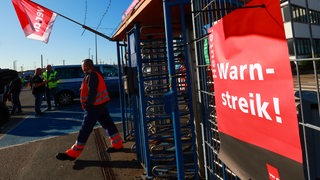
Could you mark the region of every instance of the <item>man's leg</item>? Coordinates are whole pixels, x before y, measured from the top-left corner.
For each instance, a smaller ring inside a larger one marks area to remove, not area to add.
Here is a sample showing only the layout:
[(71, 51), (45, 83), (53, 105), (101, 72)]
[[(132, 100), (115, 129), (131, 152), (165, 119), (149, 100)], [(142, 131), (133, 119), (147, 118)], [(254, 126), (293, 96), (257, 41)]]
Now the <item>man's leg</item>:
[(16, 100), (16, 106), (18, 110), (18, 113), (21, 113), (22, 111), (22, 109), (20, 99), (20, 92), (16, 93), (15, 92)]
[(10, 94), (12, 103), (12, 108), (11, 115), (13, 115), (14, 114), (17, 107), (17, 103), (16, 96), (15, 97), (14, 93), (12, 93)]
[(55, 106), (56, 107), (60, 106), (59, 105), (59, 103), (57, 95), (57, 88), (52, 88), (51, 93), (53, 97)]
[(82, 143), (86, 143), (97, 121), (98, 118), (99, 120), (99, 109), (93, 108), (88, 108), (84, 113), (84, 120), (83, 120), (81, 128), (78, 135), (77, 141)]
[(42, 102), (43, 98), (42, 100), (43, 96), (42, 98), (43, 94), (42, 93), (39, 93), (34, 95), (35, 97), (35, 111), (36, 115), (40, 115), (41, 113), (41, 106)]
[(47, 107), (49, 111), (51, 108), (51, 96), (50, 89), (48, 88), (46, 88), (46, 95)]
[(98, 119), (99, 114), (95, 108), (91, 108), (87, 110), (86, 109), (84, 116), (81, 129), (80, 129), (76, 143), (72, 145), (69, 149), (66, 150), (65, 153), (58, 153), (56, 156), (57, 159), (62, 160), (74, 160), (79, 157), (82, 152), (89, 137), (92, 131), (94, 126), (96, 123), (96, 119)]
[(106, 129), (106, 133), (109, 137), (112, 148), (108, 148), (107, 152), (113, 152), (123, 148), (123, 142), (120, 134), (110, 115), (108, 110), (106, 106), (105, 108), (102, 109), (102, 119), (99, 119), (99, 122), (104, 129)]

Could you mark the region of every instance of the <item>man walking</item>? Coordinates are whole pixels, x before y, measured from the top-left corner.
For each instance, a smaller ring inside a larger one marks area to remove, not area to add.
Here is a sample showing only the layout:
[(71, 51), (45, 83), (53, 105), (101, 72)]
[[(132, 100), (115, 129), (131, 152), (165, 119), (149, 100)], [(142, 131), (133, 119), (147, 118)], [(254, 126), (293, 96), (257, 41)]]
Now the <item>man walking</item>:
[(55, 107), (56, 109), (58, 106), (58, 101), (56, 95), (58, 84), (58, 76), (57, 71), (52, 70), (52, 66), (51, 65), (47, 65), (46, 70), (43, 74), (44, 80), (45, 81), (47, 82), (46, 86), (46, 90), (45, 94), (46, 96), (47, 106), (48, 110), (51, 110), (51, 99), (53, 96)]
[(107, 150), (109, 152), (113, 152), (119, 150), (123, 148), (123, 142), (121, 137), (110, 115), (107, 107), (107, 103), (110, 99), (102, 73), (95, 69), (93, 63), (92, 59), (86, 59), (82, 61), (82, 69), (85, 74), (81, 87), (80, 98), (81, 105), (84, 110), (84, 117), (81, 128), (78, 135), (77, 140), (74, 145), (70, 148), (64, 153), (58, 153), (56, 156), (57, 159), (62, 160), (75, 160), (80, 155), (83, 150), (88, 139), (97, 121), (99, 122), (104, 129), (106, 129), (106, 133), (109, 137), (111, 142), (112, 147)]

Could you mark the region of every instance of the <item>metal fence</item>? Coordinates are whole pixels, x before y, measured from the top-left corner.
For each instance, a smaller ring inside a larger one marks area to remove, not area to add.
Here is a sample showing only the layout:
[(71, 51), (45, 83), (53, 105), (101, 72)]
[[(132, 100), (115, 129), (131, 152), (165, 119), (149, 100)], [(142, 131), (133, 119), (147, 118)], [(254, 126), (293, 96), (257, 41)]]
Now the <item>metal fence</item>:
[[(138, 159), (146, 170), (146, 178), (183, 178), (188, 177), (197, 179), (198, 164), (200, 173), (206, 179), (239, 179), (218, 157), (220, 142), (216, 118), (214, 86), (207, 52), (208, 42), (207, 30), (223, 17), (237, 8), (241, 7), (251, 0), (191, 0), (192, 27), (183, 23), (178, 36), (169, 35), (174, 28), (170, 27), (165, 30), (166, 38), (142, 38), (143, 33), (139, 33), (145, 24), (137, 24), (131, 29), (127, 31), (126, 41), (118, 42), (118, 53), (119, 75), (123, 75), (120, 82), (120, 94), (124, 135), (126, 140), (134, 139), (136, 143), (132, 149), (136, 150)], [(309, 56), (314, 58), (304, 59), (295, 58), (290, 60), (293, 76), (297, 115), (299, 122), (299, 127), (304, 160), (305, 178), (311, 180), (320, 178), (319, 164), (320, 160), (320, 135), (319, 80), (318, 76), (320, 58), (316, 58), (315, 54), (320, 50), (317, 45), (320, 41), (320, 37), (314, 40), (310, 39), (292, 38), (288, 41), (289, 52), (292, 57), (299, 57), (291, 53), (296, 51), (300, 55), (309, 52), (314, 52)], [(165, 9), (170, 10), (169, 6), (189, 4), (187, 0), (178, 0), (176, 1), (164, 1)], [(290, 12), (290, 7), (287, 0), (281, 0), (285, 4), (284, 17), (284, 23), (294, 16)], [(181, 22), (185, 22), (184, 17), (188, 15), (180, 6)], [(170, 13), (164, 15), (166, 25), (170, 25)], [(177, 67), (184, 63), (189, 69), (180, 71)], [(186, 61), (182, 63), (179, 59), (179, 54), (185, 55)], [(313, 10), (303, 12), (310, 12), (318, 14)], [(177, 107), (173, 111), (172, 104)], [(305, 45), (308, 41), (311, 45)], [(311, 2), (318, 0), (307, 0)], [(162, 35), (164, 30), (160, 29)]]
[[(238, 179), (237, 175), (230, 171), (218, 157), (218, 153), (220, 144), (216, 118), (213, 83), (210, 67), (210, 62), (206, 61), (207, 57), (205, 52), (208, 41), (208, 36), (207, 32), (208, 28), (212, 26), (220, 19), (236, 8), (244, 5), (247, 1), (227, 0), (193, 0), (192, 4), (195, 54), (196, 64), (194, 67), (196, 69), (197, 93), (199, 105), (202, 132), (204, 159), (203, 159), (205, 179)], [(319, 82), (318, 74), (320, 63), (319, 58), (311, 58), (309, 59), (294, 59), (290, 60), (293, 74), (294, 88), (301, 141), (301, 145), (303, 149), (304, 169), (306, 179), (316, 179), (320, 177), (320, 133)], [(317, 51), (311, 49), (315, 46), (310, 46), (312, 53)]]
[(230, 1), (193, 1), (192, 4), (194, 31), (195, 47), (196, 67), (198, 85), (197, 89), (198, 99), (200, 106), (201, 115), (200, 119), (202, 119), (201, 126), (204, 157), (204, 171), (206, 179), (237, 179), (237, 176), (228, 169), (218, 157), (218, 153), (220, 145), (215, 109), (214, 90), (214, 83), (212, 77), (210, 66), (210, 62), (206, 61), (207, 58), (205, 53), (208, 41), (208, 37), (207, 30), (218, 20), (227, 14), (232, 11), (232, 7), (240, 7), (243, 3), (233, 3)]
[(304, 163), (304, 167), (306, 179), (317, 179), (320, 177), (320, 173), (319, 169), (320, 165), (320, 120), (319, 111), (320, 113), (319, 102), (319, 63), (320, 58), (313, 58), (309, 59), (300, 59), (290, 60), (293, 65), (293, 70), (294, 86), (297, 108), (297, 112), (299, 123), (300, 136), (301, 140), (301, 144), (303, 149)]

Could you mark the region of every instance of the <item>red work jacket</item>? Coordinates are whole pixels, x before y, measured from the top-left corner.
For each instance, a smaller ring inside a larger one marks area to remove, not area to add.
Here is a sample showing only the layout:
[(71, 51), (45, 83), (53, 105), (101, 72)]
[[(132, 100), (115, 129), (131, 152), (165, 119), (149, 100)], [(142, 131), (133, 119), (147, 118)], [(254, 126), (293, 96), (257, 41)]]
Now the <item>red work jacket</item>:
[[(93, 72), (97, 74), (98, 80), (98, 87), (97, 92), (94, 103), (93, 102), (94, 107), (95, 105), (99, 105), (108, 102), (110, 99), (109, 94), (106, 87), (103, 77), (97, 72), (93, 71)], [(84, 77), (81, 87), (80, 98), (80, 102), (84, 110), (85, 106), (88, 96), (88, 92), (89, 93), (87, 84), (86, 77)]]

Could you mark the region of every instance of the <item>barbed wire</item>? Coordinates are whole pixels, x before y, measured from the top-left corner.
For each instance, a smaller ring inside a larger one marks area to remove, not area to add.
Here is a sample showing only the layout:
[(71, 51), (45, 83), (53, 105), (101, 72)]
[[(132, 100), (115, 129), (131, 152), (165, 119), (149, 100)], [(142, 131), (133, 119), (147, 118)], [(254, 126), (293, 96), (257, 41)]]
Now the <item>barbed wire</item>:
[[(100, 28), (101, 25), (104, 18), (108, 12), (110, 8), (111, 4), (111, 0), (109, 0), (108, 4), (105, 11), (101, 17), (98, 25), (95, 29), (97, 30), (100, 29), (114, 29), (112, 28)], [(85, 10), (84, 21), (84, 25), (86, 25), (87, 13), (88, 6), (87, 1), (88, 0), (85, 0)], [(87, 29), (84, 29), (81, 35), (82, 36), (86, 30)]]
[[(84, 23), (82, 24), (86, 25), (87, 13), (87, 6), (88, 8), (87, 4), (87, 0), (85, 0), (85, 10), (84, 19)], [(81, 35), (82, 36), (84, 34), (85, 30), (86, 29), (84, 29)]]
[(102, 16), (98, 25), (96, 29), (97, 30), (100, 26), (105, 16), (108, 12), (109, 9), (111, 5), (111, 0), (109, 0), (109, 4), (108, 4), (106, 9)]

